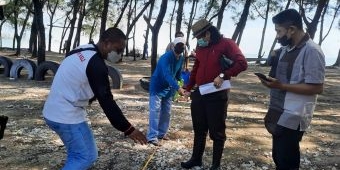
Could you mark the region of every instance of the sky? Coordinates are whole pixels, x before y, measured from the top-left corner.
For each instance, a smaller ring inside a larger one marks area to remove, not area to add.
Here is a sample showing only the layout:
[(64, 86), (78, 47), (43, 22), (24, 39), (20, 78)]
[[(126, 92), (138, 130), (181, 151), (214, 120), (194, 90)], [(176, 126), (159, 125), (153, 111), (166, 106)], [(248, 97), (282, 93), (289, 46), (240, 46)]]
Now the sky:
[[(261, 40), (261, 36), (264, 23), (264, 19), (259, 18), (255, 20), (248, 19), (245, 29), (243, 33), (240, 48), (246, 57), (252, 58), (257, 56)], [(326, 61), (326, 65), (334, 64), (340, 48), (340, 30), (336, 26), (339, 19), (336, 19), (328, 36), (321, 46), (325, 55)], [(265, 58), (268, 54), (271, 46), (276, 34), (273, 23), (271, 22), (271, 18), (276, 14), (270, 14), (265, 35), (264, 46), (262, 52), (265, 52)], [(233, 14), (229, 11), (225, 11), (223, 21), (220, 31), (226, 38), (231, 38), (235, 28), (235, 24), (231, 17)], [(159, 33), (158, 46), (158, 53), (161, 55), (170, 41), (169, 36), (169, 25), (167, 22), (163, 22), (162, 26)], [(136, 47), (141, 50), (143, 49), (144, 39), (143, 34), (145, 34), (146, 23), (141, 17), (137, 23), (137, 28), (145, 28), (136, 30)], [(12, 37), (14, 30), (7, 25), (4, 25), (3, 32), (2, 47), (12, 47)], [(58, 51), (59, 47), (59, 40), (62, 29), (58, 28), (53, 29), (52, 47), (52, 51)], [(22, 41), (22, 48), (28, 48), (29, 31), (27, 29)], [(169, 20), (169, 13), (172, 11), (173, 3), (171, 0), (168, 5), (167, 13), (164, 20)], [(193, 39), (191, 34), (189, 40), (190, 47), (196, 47), (196, 39)], [(326, 19), (324, 29), (328, 29), (332, 16), (328, 16)], [(83, 36), (81, 38), (81, 44), (87, 43), (89, 37)], [(318, 43), (319, 33), (317, 30), (314, 41)], [(190, 10), (184, 10), (185, 16), (189, 16)], [(187, 28), (182, 24), (183, 27), (182, 32), (186, 33)], [(159, 12), (159, 8), (154, 9), (154, 15)], [(190, 4), (186, 3), (185, 8), (191, 8)], [(122, 31), (126, 30), (127, 27), (121, 26)], [(175, 26), (173, 26), (172, 31), (173, 39)], [(151, 45), (151, 33), (148, 40)], [(98, 37), (94, 37), (94, 42), (98, 41)], [(48, 34), (48, 27), (46, 27), (45, 33)], [(149, 44), (149, 54), (151, 53), (151, 48)], [(213, 21), (213, 25), (216, 25), (216, 21)], [(48, 24), (47, 19), (44, 25)], [(132, 47), (132, 40), (129, 46)], [(133, 36), (131, 32), (129, 36)], [(279, 44), (275, 47), (278, 48)], [(45, 13), (45, 14), (47, 18), (47, 13)]]

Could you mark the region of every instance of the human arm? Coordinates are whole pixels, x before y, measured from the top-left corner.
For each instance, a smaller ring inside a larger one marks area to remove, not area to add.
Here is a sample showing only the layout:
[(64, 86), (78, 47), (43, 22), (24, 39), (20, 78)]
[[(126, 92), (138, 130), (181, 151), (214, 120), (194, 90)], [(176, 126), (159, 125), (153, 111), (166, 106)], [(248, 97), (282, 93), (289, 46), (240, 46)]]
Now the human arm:
[(236, 43), (232, 40), (228, 39), (225, 42), (226, 49), (225, 47), (225, 50), (227, 51), (224, 52), (233, 62), (232, 66), (228, 69), (224, 71), (224, 74), (228, 77), (233, 77), (237, 76), (240, 72), (245, 71), (247, 68), (248, 67), (247, 62), (243, 54)]
[(190, 92), (193, 87), (195, 86), (196, 82), (196, 76), (199, 65), (199, 60), (196, 58), (194, 62), (193, 67), (190, 73), (189, 83), (188, 84), (186, 88), (186, 91)]
[(93, 92), (104, 112), (107, 117), (112, 125), (114, 127), (120, 131), (124, 132), (124, 135), (129, 136), (131, 139), (139, 141), (142, 144), (146, 143), (146, 137), (142, 134), (130, 124), (123, 114), (121, 110), (117, 104), (113, 99), (108, 78), (108, 71), (106, 66), (104, 62), (99, 56), (93, 56), (90, 60), (86, 69), (86, 74), (88, 78), (89, 83)]
[(321, 94), (323, 91), (323, 84), (311, 84), (307, 83), (291, 84), (286, 84), (282, 83), (276, 79), (271, 77), (269, 77), (267, 76), (268, 79), (272, 81), (266, 81), (260, 78), (262, 84), (269, 88), (274, 88), (298, 94), (308, 95)]
[[(179, 88), (178, 80), (180, 80), (181, 76), (180, 72), (181, 70), (181, 65), (179, 65), (179, 66), (178, 70), (172, 70), (176, 68), (175, 64), (173, 51), (172, 51), (164, 54), (159, 60), (157, 64), (159, 69), (160, 73), (168, 85), (173, 89), (177, 91), (178, 91), (180, 87)], [(181, 64), (182, 63), (177, 63), (179, 64)]]
[[(278, 80), (271, 77), (266, 77), (273, 82), (269, 82), (261, 80), (264, 85), (270, 88), (276, 88), (287, 91), (299, 94), (311, 95), (323, 93), (323, 87), (325, 75), (325, 64), (324, 55), (321, 49), (317, 46), (312, 45), (307, 48), (305, 52), (301, 53), (304, 55), (302, 59), (301, 66), (300, 64), (296, 66), (304, 69), (300, 69), (299, 76), (304, 76), (300, 79), (304, 80), (302, 82), (298, 83), (283, 84)], [(297, 81), (296, 77), (293, 81)], [(309, 45), (311, 44), (306, 44)]]

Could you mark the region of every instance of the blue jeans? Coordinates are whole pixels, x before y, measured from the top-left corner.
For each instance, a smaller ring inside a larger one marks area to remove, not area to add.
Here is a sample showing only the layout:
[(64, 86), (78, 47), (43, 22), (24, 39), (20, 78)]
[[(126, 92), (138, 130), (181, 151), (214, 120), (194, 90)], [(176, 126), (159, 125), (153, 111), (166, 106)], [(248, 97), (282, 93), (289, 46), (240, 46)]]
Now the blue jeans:
[(155, 95), (151, 95), (149, 101), (149, 129), (147, 135), (147, 140), (150, 141), (157, 141), (159, 137), (160, 138), (164, 137), (167, 132), (169, 128), (170, 122), (170, 115), (172, 102), (172, 98), (170, 97), (162, 97)]
[(62, 170), (85, 170), (91, 167), (91, 166), (96, 160), (98, 156), (97, 146), (96, 145), (93, 134), (87, 122), (83, 122), (78, 124), (64, 124), (51, 121), (45, 118), (46, 123), (51, 129), (57, 133), (63, 142), (67, 150), (67, 159), (65, 164)]

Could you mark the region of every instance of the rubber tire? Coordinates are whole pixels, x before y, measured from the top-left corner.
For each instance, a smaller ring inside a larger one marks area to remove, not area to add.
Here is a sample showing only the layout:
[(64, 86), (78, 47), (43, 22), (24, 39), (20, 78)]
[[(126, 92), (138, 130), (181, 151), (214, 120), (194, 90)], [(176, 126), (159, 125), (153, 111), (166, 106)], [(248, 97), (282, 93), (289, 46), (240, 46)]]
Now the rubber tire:
[(35, 63), (33, 61), (26, 59), (19, 59), (15, 61), (14, 62), (10, 70), (10, 77), (16, 79), (18, 79), (20, 77), (20, 73), (23, 68), (25, 68), (28, 72), (28, 80), (32, 80), (34, 79), (35, 71), (37, 67)]
[(112, 81), (112, 87), (110, 88), (115, 89), (121, 89), (123, 85), (123, 78), (120, 72), (120, 71), (115, 68), (111, 66), (107, 66), (108, 68), (108, 74)]
[(43, 62), (37, 66), (37, 69), (35, 73), (35, 80), (38, 81), (43, 81), (45, 80), (45, 76), (48, 70), (51, 70), (54, 74), (55, 75), (60, 65), (61, 64), (51, 61), (45, 61)]
[(13, 63), (9, 58), (2, 56), (0, 56), (0, 66), (1, 64), (4, 68), (4, 72), (3, 73), (5, 77), (9, 77), (10, 75), (10, 71), (11, 67), (13, 64)]
[(145, 90), (148, 91), (149, 91), (149, 89), (150, 81), (151, 77), (144, 77), (139, 80), (140, 82), (141, 87)]

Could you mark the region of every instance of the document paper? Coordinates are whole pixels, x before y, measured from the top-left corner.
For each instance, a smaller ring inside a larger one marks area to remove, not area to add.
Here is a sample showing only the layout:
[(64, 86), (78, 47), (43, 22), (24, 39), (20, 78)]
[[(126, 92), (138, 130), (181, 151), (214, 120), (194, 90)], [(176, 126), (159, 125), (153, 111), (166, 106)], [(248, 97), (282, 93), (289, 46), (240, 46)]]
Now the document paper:
[(215, 87), (213, 82), (211, 83), (204, 84), (200, 86), (199, 87), (200, 94), (203, 95), (219, 91), (227, 89), (230, 89), (231, 87), (230, 81), (228, 80), (224, 80), (222, 85), (220, 86), (222, 87), (217, 88)]

